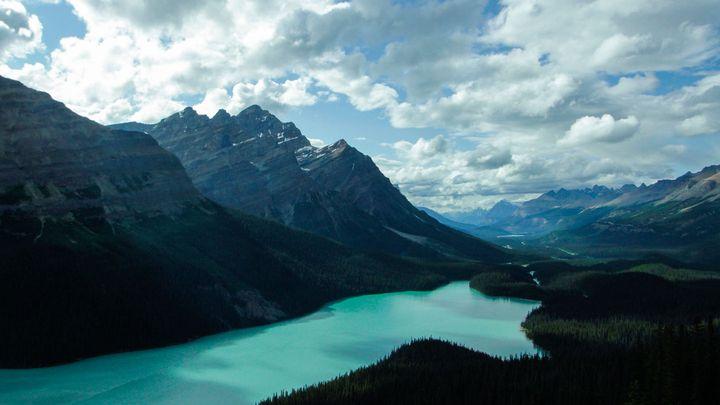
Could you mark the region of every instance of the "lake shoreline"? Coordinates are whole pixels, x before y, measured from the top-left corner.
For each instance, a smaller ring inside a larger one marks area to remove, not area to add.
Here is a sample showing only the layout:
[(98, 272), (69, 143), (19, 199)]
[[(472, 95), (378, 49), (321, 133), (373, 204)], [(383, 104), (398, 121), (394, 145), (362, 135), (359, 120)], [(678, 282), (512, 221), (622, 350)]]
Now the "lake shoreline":
[(143, 400), (153, 400), (146, 395), (165, 395), (169, 398), (188, 391), (230, 396), (235, 399), (251, 398), (261, 400), (277, 392), (327, 380), (359, 367), (371, 365), (409, 341), (428, 337), (450, 340), (466, 347), (501, 356), (510, 356), (522, 353), (536, 353), (536, 348), (519, 328), (523, 319), (539, 303), (517, 300), (499, 300), (471, 290), (466, 281), (455, 281), (431, 291), (398, 292), (350, 297), (328, 303), (315, 313), (262, 326), (240, 329), (201, 338), (189, 343), (155, 349), (105, 355), (55, 367), (17, 370), (0, 369), (0, 402), (21, 402), (47, 400), (64, 402), (55, 393), (63, 393), (75, 401), (97, 397), (111, 403), (135, 397), (138, 384), (153, 387), (149, 392), (142, 387)]

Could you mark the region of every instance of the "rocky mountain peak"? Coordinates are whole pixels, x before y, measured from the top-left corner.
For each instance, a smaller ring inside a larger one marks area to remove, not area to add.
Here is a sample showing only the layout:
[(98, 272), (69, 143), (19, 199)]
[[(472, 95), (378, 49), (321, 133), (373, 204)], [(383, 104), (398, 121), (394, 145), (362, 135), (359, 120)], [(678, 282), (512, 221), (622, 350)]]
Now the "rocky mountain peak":
[(509, 201), (502, 199), (495, 204), (491, 209), (487, 211), (486, 215), (488, 218), (497, 219), (508, 217), (514, 215), (517, 210), (518, 210), (518, 206)]
[(188, 106), (178, 113), (180, 118), (190, 118), (198, 116), (198, 114), (192, 107)]
[(235, 118), (239, 120), (250, 121), (259, 121), (264, 122), (268, 121), (275, 122), (279, 122), (279, 119), (268, 111), (257, 105), (251, 105), (238, 113)]
[(341, 153), (349, 149), (351, 150), (355, 150), (354, 148), (347, 143), (345, 139), (341, 139), (331, 145), (330, 146), (330, 150), (337, 154)]
[(224, 122), (229, 121), (232, 117), (225, 109), (221, 109), (217, 111), (217, 112), (212, 118), (213, 121), (220, 121)]
[(210, 119), (205, 115), (200, 115), (191, 107), (186, 107), (181, 111), (171, 115), (163, 119), (155, 125), (160, 126), (176, 125), (195, 126), (204, 124)]
[[(164, 147), (180, 159), (198, 190), (208, 198), (222, 205), (323, 235), (354, 246), (401, 254), (435, 257), (442, 255), (441, 251), (452, 251), (453, 255), (473, 257), (491, 256), (500, 257), (503, 253), (437, 223), (415, 208), (384, 176), (370, 158), (349, 145), (344, 139), (320, 148), (313, 147), (293, 122), (284, 122), (259, 106), (253, 104), (232, 117), (225, 111), (220, 111), (211, 119), (184, 111), (163, 120), (147, 131)], [(416, 241), (434, 239), (426, 246)], [(121, 124), (117, 128), (129, 128), (135, 125)]]
[(699, 172), (702, 174), (713, 174), (720, 173), (720, 165), (712, 165), (704, 168)]
[(600, 185), (595, 185), (590, 189), (592, 193), (599, 194), (609, 192), (612, 190), (606, 186)]
[(340, 139), (334, 143), (319, 149), (319, 150), (336, 155), (336, 156), (344, 152), (349, 149), (354, 149), (344, 139)]
[(260, 106), (256, 104), (255, 104), (245, 108), (240, 114), (244, 113), (248, 114), (257, 113), (261, 114), (262, 113), (268, 114), (270, 113), (266, 110), (265, 110)]
[(517, 208), (517, 205), (505, 199), (502, 199), (496, 203), (490, 210), (491, 211), (496, 210), (500, 210), (508, 208)]
[(629, 192), (634, 190), (637, 189), (637, 186), (633, 184), (625, 184), (618, 190), (623, 193)]

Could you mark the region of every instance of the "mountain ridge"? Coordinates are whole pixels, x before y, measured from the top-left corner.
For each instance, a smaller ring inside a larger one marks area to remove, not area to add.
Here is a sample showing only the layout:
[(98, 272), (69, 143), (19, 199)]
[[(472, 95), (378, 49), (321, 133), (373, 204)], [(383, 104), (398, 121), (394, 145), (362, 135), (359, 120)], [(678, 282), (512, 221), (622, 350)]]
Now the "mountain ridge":
[(710, 165), (697, 172), (689, 172), (674, 179), (660, 180), (650, 185), (627, 185), (614, 189), (601, 186), (576, 190), (559, 189), (547, 192), (536, 198), (517, 205), (517, 209), (493, 221), (488, 221), (485, 226), (498, 227), (504, 231), (523, 235), (527, 243), (565, 248), (591, 255), (622, 257), (623, 252), (637, 256), (660, 252), (679, 258), (703, 262), (715, 260), (718, 255), (703, 253), (719, 240), (713, 227), (720, 224), (720, 165)]
[(125, 123), (112, 126), (117, 129), (143, 129), (180, 159), (197, 188), (207, 197), (222, 205), (334, 239), (350, 246), (393, 254), (435, 259), (460, 258), (497, 262), (507, 259), (507, 252), (441, 224), (412, 205), (382, 173), (370, 158), (347, 143), (344, 139), (323, 147), (314, 147), (293, 123), (283, 123), (275, 116), (255, 104), (233, 116), (222, 109), (211, 118), (198, 114), (189, 107), (154, 124)]

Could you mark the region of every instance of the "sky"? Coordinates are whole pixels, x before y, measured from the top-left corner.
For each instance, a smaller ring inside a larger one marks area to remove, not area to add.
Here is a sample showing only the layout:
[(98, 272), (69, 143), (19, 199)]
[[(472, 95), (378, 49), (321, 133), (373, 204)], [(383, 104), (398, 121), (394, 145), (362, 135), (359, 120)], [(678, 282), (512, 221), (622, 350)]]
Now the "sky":
[(220, 107), (234, 113), (257, 103), (285, 121), (293, 121), (316, 146), (343, 138), (373, 159), (383, 172), (415, 204), (446, 212), (486, 208), (501, 199), (520, 201), (551, 189), (648, 183), (720, 163), (720, 5), (718, 0), (394, 0), (29, 0), (0, 0), (0, 74), (47, 92), (77, 112), (105, 124), (128, 121), (155, 122), (187, 106), (212, 116)]

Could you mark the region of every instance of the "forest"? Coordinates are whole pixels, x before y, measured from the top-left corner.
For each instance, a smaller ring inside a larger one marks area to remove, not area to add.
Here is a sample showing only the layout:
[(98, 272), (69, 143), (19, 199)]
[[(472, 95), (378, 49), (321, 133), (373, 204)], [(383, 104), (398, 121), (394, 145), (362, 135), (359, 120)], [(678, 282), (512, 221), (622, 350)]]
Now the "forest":
[(716, 404), (720, 390), (720, 374), (716, 366), (720, 358), (720, 337), (717, 331), (717, 323), (701, 322), (690, 326), (665, 326), (656, 330), (647, 342), (632, 347), (574, 344), (571, 350), (560, 350), (549, 356), (524, 356), (508, 359), (500, 359), (447, 342), (432, 340), (416, 341), (403, 346), (376, 364), (353, 372), (326, 383), (273, 397), (263, 404), (345, 404), (380, 403), (455, 404), (621, 404), (633, 405), (658, 404)]
[(720, 339), (718, 317), (720, 310), (720, 281), (716, 272), (682, 267), (680, 263), (654, 258), (656, 262), (624, 261), (580, 265), (563, 262), (542, 262), (526, 266), (493, 266), (472, 279), (470, 286), (490, 295), (541, 298), (542, 304), (522, 323), (526, 333), (541, 350), (539, 355), (508, 358), (497, 358), (443, 341), (421, 340), (404, 345), (376, 364), (355, 371), (331, 381), (292, 392), (285, 392), (267, 400), (267, 404), (447, 403), (520, 404), (717, 404), (720, 393)]

